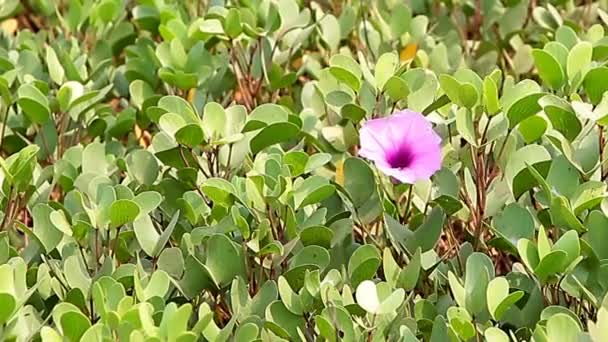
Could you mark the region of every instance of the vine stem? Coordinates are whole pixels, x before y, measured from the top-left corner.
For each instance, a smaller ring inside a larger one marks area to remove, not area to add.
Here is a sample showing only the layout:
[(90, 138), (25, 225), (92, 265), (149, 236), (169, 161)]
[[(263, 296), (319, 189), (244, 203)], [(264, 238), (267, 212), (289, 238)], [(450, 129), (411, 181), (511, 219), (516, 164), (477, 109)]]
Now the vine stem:
[(4, 106), (3, 115), (4, 113), (2, 127), (0, 135), (0, 150), (2, 149), (4, 141), (6, 129), (8, 118), (8, 106)]
[(600, 163), (599, 167), (600, 171), (600, 179), (603, 181), (605, 178), (604, 170), (602, 161), (603, 159), (605, 140), (603, 127), (599, 125), (597, 125), (599, 130), (599, 138), (598, 136), (599, 142), (599, 159)]
[(14, 205), (13, 198), (13, 189), (11, 186), (7, 200), (7, 209), (0, 225), (0, 232), (4, 231), (6, 224), (10, 218), (8, 217), (13, 215), (12, 214)]
[(118, 242), (119, 236), (122, 226), (119, 226), (117, 229), (115, 238), (113, 244), (111, 254), (112, 257), (116, 255), (116, 250), (118, 246)]
[(409, 218), (409, 213), (412, 201), (413, 193), (413, 183), (409, 188), (407, 192), (407, 199), (404, 214), (404, 219), (406, 222), (409, 221), (408, 216)]

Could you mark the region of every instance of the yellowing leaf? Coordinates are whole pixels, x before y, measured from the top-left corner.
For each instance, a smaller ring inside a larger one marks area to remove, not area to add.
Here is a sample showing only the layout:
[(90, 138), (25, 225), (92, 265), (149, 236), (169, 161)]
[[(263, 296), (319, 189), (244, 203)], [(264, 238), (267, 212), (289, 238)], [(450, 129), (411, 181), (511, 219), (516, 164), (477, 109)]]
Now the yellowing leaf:
[(404, 49), (401, 50), (400, 55), (400, 60), (406, 62), (411, 60), (416, 56), (417, 50), (417, 44), (415, 43), (411, 43), (407, 45), (406, 45)]
[(193, 102), (194, 104), (194, 98), (196, 93), (196, 89), (194, 88), (190, 88), (192, 89), (188, 90), (187, 99), (188, 102), (192, 104)]
[(344, 186), (344, 172), (343, 161), (341, 160), (336, 163), (335, 179), (336, 183), (342, 186)]
[(10, 18), (3, 21), (0, 24), (1, 29), (7, 33), (11, 35), (15, 33), (18, 28), (18, 22), (15, 18)]

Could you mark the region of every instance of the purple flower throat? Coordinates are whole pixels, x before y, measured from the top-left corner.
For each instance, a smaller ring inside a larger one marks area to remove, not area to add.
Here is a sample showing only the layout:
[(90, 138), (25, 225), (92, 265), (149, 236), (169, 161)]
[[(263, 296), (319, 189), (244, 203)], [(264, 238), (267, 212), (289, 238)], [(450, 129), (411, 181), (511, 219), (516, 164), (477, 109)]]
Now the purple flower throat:
[(407, 146), (401, 146), (395, 150), (388, 152), (386, 158), (388, 163), (392, 168), (401, 169), (409, 167), (412, 163), (414, 159), (414, 155), (411, 151)]

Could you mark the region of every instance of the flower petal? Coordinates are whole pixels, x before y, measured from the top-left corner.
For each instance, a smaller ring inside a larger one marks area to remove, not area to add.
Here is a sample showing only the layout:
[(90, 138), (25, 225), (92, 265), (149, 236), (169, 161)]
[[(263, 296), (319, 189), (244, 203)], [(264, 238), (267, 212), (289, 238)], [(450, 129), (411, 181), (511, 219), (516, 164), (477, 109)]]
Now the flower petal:
[(376, 119), (365, 122), (360, 131), (360, 136), (361, 148), (359, 152), (360, 155), (368, 159), (376, 161), (381, 160), (385, 160), (387, 153), (393, 151), (395, 144), (393, 140), (393, 136), (390, 131), (390, 122), (383, 119)]
[(418, 178), (412, 169), (406, 168), (402, 169), (396, 168), (392, 168), (389, 166), (376, 163), (376, 167), (383, 173), (388, 176), (390, 176), (402, 183), (413, 184)]
[[(441, 168), (441, 138), (433, 129), (432, 124), (422, 114), (408, 110), (404, 110), (387, 117), (367, 121), (363, 126), (360, 132), (361, 146), (359, 153), (362, 157), (372, 160), (380, 171), (387, 175), (392, 177), (401, 182), (411, 184), (419, 180), (428, 179)], [(411, 161), (404, 161), (403, 154), (406, 152), (412, 156)]]

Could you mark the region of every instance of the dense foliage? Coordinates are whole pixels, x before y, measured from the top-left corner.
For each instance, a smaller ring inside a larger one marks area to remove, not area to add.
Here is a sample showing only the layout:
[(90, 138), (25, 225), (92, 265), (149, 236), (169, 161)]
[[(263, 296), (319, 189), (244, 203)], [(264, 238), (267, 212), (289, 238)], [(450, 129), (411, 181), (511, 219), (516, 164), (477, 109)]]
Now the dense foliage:
[[(11, 341), (436, 341), (608, 341), (608, 205), (605, 127), (608, 123), (608, 5), (607, 1), (549, 0), (376, 0), (4, 0), (0, 2), (0, 324), (0, 339)], [(424, 114), (441, 140), (441, 168), (429, 178), (403, 184), (363, 153), (362, 127), (372, 120), (406, 109)]]

